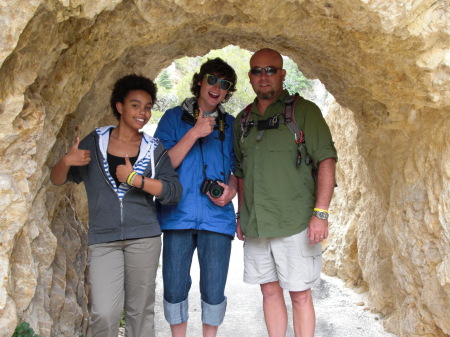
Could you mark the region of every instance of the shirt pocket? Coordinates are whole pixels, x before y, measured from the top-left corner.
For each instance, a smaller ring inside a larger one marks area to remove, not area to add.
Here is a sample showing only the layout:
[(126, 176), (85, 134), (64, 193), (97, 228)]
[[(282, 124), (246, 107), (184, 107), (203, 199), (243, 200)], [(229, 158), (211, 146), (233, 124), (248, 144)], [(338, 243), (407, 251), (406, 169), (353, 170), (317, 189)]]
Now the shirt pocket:
[(280, 128), (271, 130), (266, 130), (263, 136), (262, 141), (267, 141), (267, 147), (268, 151), (296, 151), (297, 147), (293, 133), (284, 125), (280, 125)]

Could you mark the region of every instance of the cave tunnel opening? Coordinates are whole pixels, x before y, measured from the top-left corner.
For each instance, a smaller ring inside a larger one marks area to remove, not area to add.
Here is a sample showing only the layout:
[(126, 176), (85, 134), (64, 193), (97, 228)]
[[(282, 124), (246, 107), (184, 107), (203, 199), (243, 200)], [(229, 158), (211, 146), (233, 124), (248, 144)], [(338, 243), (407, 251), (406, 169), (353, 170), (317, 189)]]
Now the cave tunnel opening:
[(35, 324), (44, 335), (72, 335), (85, 330), (87, 301), (84, 280), (87, 213), (82, 186), (55, 188), (49, 183), (49, 169), (73, 142), (75, 135), (83, 136), (95, 126), (113, 124), (107, 101), (113, 81), (128, 73), (141, 73), (153, 78), (179, 57), (201, 55), (233, 44), (251, 52), (263, 47), (270, 47), (291, 58), (308, 78), (318, 78), (337, 101), (329, 106), (327, 118), (339, 151), (338, 184), (333, 201), (333, 239), (326, 243), (324, 271), (369, 294), (372, 309), (385, 315), (387, 328), (412, 336), (431, 334), (441, 336), (450, 333), (447, 308), (450, 302), (448, 213), (449, 187), (448, 159), (450, 129), (448, 83), (448, 2), (415, 1), (410, 7), (399, 3), (373, 5), (364, 0), (347, 3), (340, 1), (317, 2), (307, 1), (252, 3), (224, 2), (218, 12), (216, 2), (164, 1), (88, 1), (73, 6), (61, 1), (31, 2), (17, 11), (20, 5), (0, 8), (8, 25), (0, 36), (6, 42), (1, 45), (0, 86), (1, 220), (2, 228), (0, 295), (0, 313), (5, 330), (10, 336), (18, 320), (25, 319)]

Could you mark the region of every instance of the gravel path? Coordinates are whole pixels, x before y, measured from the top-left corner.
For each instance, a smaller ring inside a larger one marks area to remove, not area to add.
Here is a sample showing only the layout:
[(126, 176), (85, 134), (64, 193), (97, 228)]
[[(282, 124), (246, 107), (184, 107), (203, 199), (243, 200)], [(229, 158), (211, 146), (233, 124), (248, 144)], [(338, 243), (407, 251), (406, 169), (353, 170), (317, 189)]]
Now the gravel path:
[[(316, 311), (317, 325), (315, 337), (395, 337), (395, 335), (385, 332), (379, 315), (371, 313), (366, 307), (364, 295), (357, 294), (344, 286), (340, 279), (323, 275), (320, 284), (313, 289), (313, 295)], [(224, 322), (219, 329), (218, 337), (244, 336), (249, 337), (260, 337), (267, 336), (262, 309), (262, 296), (258, 286), (245, 284), (242, 280), (243, 271), (242, 254), (242, 241), (234, 240), (231, 257), (230, 268), (226, 291), (228, 302), (227, 313)], [(193, 282), (190, 294), (190, 316), (187, 337), (201, 337), (201, 313), (199, 289), (198, 285), (199, 279), (199, 272), (196, 258), (195, 256), (191, 272)], [(157, 337), (171, 337), (168, 323), (164, 319), (162, 303), (162, 286), (161, 271), (159, 269), (157, 279), (157, 289), (156, 318)], [(294, 337), (291, 319), (290, 316), (287, 337)], [(286, 293), (289, 313), (291, 315), (290, 302)]]

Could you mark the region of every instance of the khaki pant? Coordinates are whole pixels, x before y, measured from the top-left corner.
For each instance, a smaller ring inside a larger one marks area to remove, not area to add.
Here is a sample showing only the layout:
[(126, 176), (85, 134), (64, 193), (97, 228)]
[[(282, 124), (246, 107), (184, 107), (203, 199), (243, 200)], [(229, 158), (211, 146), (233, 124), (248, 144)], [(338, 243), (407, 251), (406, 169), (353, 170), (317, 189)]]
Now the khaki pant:
[(146, 336), (151, 337), (155, 336), (154, 321), (155, 289), (155, 281), (161, 249), (161, 237), (119, 241), (107, 243), (89, 245), (89, 277), (91, 306), (90, 311), (90, 330), (88, 335), (95, 337), (117, 337), (122, 310), (125, 310), (125, 336), (130, 337)]

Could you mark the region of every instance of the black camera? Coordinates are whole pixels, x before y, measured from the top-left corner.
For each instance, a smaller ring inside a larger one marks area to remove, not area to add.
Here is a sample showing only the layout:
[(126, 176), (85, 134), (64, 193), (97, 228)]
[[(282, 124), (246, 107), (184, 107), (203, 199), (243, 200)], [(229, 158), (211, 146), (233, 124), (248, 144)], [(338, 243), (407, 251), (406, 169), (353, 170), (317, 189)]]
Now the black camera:
[(217, 183), (219, 182), (223, 182), (219, 179), (215, 180), (209, 179), (205, 179), (202, 184), (201, 187), (201, 193), (207, 194), (205, 193), (209, 192), (212, 198), (218, 198), (223, 195), (224, 188)]

